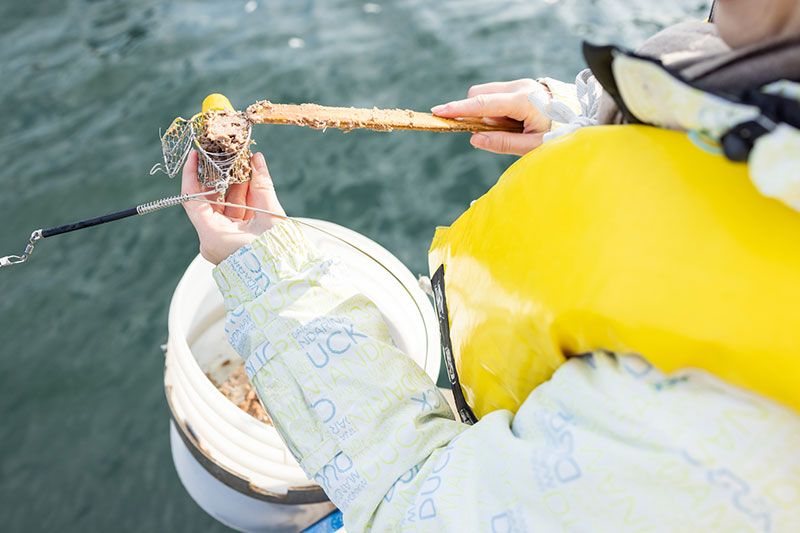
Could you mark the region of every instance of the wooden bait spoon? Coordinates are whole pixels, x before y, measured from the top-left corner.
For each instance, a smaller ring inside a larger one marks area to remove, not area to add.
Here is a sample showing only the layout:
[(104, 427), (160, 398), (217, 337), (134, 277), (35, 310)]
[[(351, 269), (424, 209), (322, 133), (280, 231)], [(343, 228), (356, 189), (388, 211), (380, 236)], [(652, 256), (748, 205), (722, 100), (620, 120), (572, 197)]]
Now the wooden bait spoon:
[(266, 101), (260, 101), (246, 108), (245, 115), (252, 124), (283, 124), (303, 126), (319, 129), (333, 128), (348, 131), (355, 129), (367, 129), (379, 131), (408, 130), (444, 132), (476, 132), (503, 131), (519, 133), (523, 131), (523, 125), (518, 122), (487, 124), (479, 118), (468, 118), (452, 119), (439, 117), (432, 114), (401, 109), (356, 108), (348, 107), (331, 107), (308, 103), (300, 104), (277, 104)]

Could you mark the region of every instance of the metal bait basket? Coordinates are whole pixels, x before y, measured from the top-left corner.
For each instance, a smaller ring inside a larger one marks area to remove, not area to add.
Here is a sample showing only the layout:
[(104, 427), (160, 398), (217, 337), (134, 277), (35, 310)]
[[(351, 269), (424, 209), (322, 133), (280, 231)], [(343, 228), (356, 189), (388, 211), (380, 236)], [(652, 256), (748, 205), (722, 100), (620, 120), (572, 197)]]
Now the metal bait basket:
[(252, 154), (249, 147), (252, 143), (252, 125), (243, 114), (239, 113), (246, 124), (246, 138), (242, 148), (234, 152), (212, 152), (203, 148), (199, 140), (206, 128), (207, 113), (198, 113), (188, 120), (181, 117), (176, 118), (161, 136), (163, 163), (158, 163), (151, 168), (150, 175), (163, 170), (170, 178), (175, 177), (181, 170), (190, 150), (194, 148), (199, 153), (198, 178), (203, 186), (223, 192), (233, 183), (242, 183), (248, 181), (250, 177), (249, 160)]

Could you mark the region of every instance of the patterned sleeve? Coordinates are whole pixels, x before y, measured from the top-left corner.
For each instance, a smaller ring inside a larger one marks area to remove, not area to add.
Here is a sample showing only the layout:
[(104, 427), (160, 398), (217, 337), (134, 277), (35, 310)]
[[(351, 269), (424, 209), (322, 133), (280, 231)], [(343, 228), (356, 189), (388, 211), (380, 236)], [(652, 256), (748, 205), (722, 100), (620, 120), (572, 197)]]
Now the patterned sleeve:
[(400, 498), (396, 485), (414, 486), (412, 479), (435, 450), (445, 446), (466, 427), (455, 421), (448, 405), (428, 375), (394, 345), (387, 327), (377, 307), (337, 275), (336, 261), (318, 256), (294, 222), (282, 221), (250, 245), (240, 249), (217, 267), (213, 274), (225, 300), (228, 316), (225, 328), (230, 342), (245, 361), (246, 371), (279, 432), (308, 477), (318, 483), (344, 514), (347, 527), (354, 532), (368, 529), (378, 517), (382, 523), (399, 523), (410, 502), (410, 496)]

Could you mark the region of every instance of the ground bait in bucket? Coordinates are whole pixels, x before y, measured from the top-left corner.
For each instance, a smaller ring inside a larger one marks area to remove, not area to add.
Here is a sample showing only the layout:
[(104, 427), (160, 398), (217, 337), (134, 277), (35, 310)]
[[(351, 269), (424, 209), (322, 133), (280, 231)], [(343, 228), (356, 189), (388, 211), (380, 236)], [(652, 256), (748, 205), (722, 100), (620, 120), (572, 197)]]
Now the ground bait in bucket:
[(258, 420), (267, 424), (272, 424), (271, 420), (262, 405), (255, 391), (251, 385), (244, 370), (244, 366), (240, 366), (231, 373), (225, 381), (218, 384), (210, 374), (206, 374), (210, 381), (216, 386), (219, 391), (242, 410)]

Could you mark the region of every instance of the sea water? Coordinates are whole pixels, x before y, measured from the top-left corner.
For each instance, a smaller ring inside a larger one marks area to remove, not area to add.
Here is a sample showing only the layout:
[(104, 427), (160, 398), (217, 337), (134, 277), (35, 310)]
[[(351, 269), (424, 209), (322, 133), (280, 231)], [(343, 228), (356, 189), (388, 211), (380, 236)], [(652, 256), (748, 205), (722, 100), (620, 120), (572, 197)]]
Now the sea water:
[[(20, 252), (32, 230), (86, 218), (179, 192), (179, 182), (147, 172), (161, 156), (158, 134), (177, 115), (192, 116), (207, 93), (222, 92), (241, 108), (259, 99), (290, 103), (309, 102), (345, 106), (385, 106), (426, 110), (437, 103), (462, 97), (472, 83), (546, 75), (570, 80), (582, 66), (580, 40), (635, 45), (664, 26), (684, 19), (705, 17), (710, 1), (694, 0), (654, 3), (650, 0), (399, 0), (395, 1), (295, 0), (162, 1), (150, 0), (0, 0), (0, 255)], [(42, 241), (28, 264), (0, 271), (0, 528), (4, 531), (220, 531), (226, 529), (204, 514), (185, 493), (173, 469), (168, 442), (168, 413), (162, 387), (163, 358), (159, 346), (166, 340), (168, 300), (183, 270), (199, 249), (195, 233), (179, 207)], [(283, 204), (289, 214), (332, 220), (383, 243), (416, 273), (426, 273), (426, 251), (435, 226), (449, 224), (493, 183), (514, 158), (473, 150), (466, 134), (342, 132), (258, 125), (253, 136), (266, 156)]]

